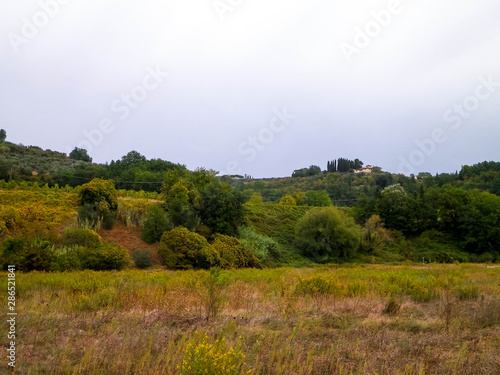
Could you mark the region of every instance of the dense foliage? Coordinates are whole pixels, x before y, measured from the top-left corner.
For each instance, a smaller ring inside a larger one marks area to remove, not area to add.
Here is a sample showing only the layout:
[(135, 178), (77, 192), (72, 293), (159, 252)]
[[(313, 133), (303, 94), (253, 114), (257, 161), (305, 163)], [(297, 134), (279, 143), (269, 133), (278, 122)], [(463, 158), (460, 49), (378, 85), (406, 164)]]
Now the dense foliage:
[(335, 207), (330, 207), (321, 209), (314, 209), (305, 214), (298, 223), (296, 245), (304, 254), (319, 261), (333, 261), (341, 259), (345, 260), (353, 257), (358, 250), (360, 245), (361, 233), (361, 227), (355, 224), (354, 219), (348, 216)]
[(118, 194), (115, 188), (114, 182), (111, 180), (93, 179), (92, 181), (82, 186), (79, 194), (81, 206), (78, 211), (80, 224), (95, 229), (100, 228), (102, 223), (103, 229), (112, 229), (118, 207)]
[(203, 268), (209, 268), (219, 263), (218, 254), (212, 247), (205, 238), (198, 234), (180, 226), (172, 230), (164, 233), (161, 239), (158, 251), (164, 265), (170, 268), (176, 269)]
[[(60, 245), (56, 227), (63, 225), (97, 230), (113, 228), (116, 219), (128, 227), (138, 227), (144, 242), (165, 249), (164, 234), (181, 227), (199, 240), (209, 245), (215, 260), (179, 262), (170, 262), (173, 268), (220, 266), (224, 267), (297, 265), (311, 262), (377, 261), (394, 262), (407, 260), (447, 262), (460, 261), (500, 261), (500, 162), (486, 162), (464, 167), (452, 174), (406, 176), (383, 172), (378, 167), (362, 169), (363, 163), (358, 159), (339, 158), (328, 162), (326, 171), (315, 165), (294, 172), (293, 177), (257, 180), (246, 177), (217, 177), (217, 172), (200, 168), (189, 172), (184, 166), (157, 159), (149, 160), (134, 150), (108, 165), (93, 164), (86, 150), (75, 148), (69, 155), (33, 146), (14, 145), (0, 135), (0, 196), (0, 240), (20, 238), (23, 242), (24, 257), (33, 258), (31, 269), (47, 268), (39, 265), (31, 253), (41, 253), (51, 263), (57, 256)], [(89, 247), (85, 245), (61, 245), (65, 247)], [(70, 222), (77, 212), (78, 222)]]

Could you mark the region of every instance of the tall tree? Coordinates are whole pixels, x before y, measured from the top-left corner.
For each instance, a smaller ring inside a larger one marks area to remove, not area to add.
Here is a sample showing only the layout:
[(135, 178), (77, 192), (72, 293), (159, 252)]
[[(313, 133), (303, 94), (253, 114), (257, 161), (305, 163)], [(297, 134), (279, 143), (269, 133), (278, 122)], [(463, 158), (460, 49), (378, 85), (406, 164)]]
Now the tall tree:
[(71, 153), (69, 154), (69, 158), (73, 160), (78, 160), (88, 162), (92, 162), (92, 159), (88, 154), (87, 150), (82, 148), (75, 147)]

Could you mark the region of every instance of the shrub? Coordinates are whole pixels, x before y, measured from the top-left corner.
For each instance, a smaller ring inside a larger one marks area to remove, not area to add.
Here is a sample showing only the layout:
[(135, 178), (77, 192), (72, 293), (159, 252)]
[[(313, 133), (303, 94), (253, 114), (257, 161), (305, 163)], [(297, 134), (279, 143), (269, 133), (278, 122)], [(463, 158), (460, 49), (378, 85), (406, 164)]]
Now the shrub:
[(299, 221), (297, 227), (297, 236), (296, 247), (306, 255), (318, 261), (334, 260), (339, 258), (345, 260), (350, 258), (355, 254), (359, 247), (362, 234), (361, 227), (355, 224), (354, 219), (348, 216), (336, 207), (330, 207), (326, 208), (319, 208), (313, 209), (306, 213)]
[(104, 229), (109, 230), (113, 228), (116, 212), (118, 205), (117, 191), (116, 191), (113, 180), (94, 179), (89, 183), (82, 185), (79, 195), (82, 208), (78, 209), (80, 223), (93, 229), (97, 229), (99, 227), (98, 223), (102, 223)]
[(132, 262), (126, 249), (118, 245), (104, 243), (100, 246), (92, 248), (79, 248), (79, 257), (83, 269), (89, 269), (98, 271), (105, 270), (121, 270)]
[(178, 227), (170, 231), (164, 233), (159, 244), (158, 252), (164, 265), (170, 268), (184, 269), (191, 268), (209, 268), (219, 262), (219, 257), (217, 253), (204, 237), (183, 227)]
[(135, 266), (140, 269), (145, 269), (152, 266), (152, 259), (151, 255), (148, 251), (144, 250), (134, 250), (132, 254), (132, 256)]
[(259, 260), (264, 262), (272, 258), (278, 260), (280, 257), (280, 245), (273, 239), (267, 236), (258, 233), (253, 229), (249, 227), (240, 227), (240, 232), (241, 242), (243, 246), (251, 251)]
[(106, 211), (108, 212), (104, 212), (101, 214), (102, 222), (102, 228), (106, 230), (110, 230), (113, 229), (115, 221), (115, 214), (112, 212)]
[(51, 242), (43, 239), (36, 239), (31, 241), (27, 241), (19, 238), (10, 238), (5, 240), (2, 246), (2, 250), (1, 261), (3, 269), (6, 269), (9, 264), (15, 265), (18, 270), (26, 272), (35, 270), (40, 271), (49, 271), (53, 268), (54, 254), (54, 247)]
[(411, 299), (416, 302), (428, 302), (432, 300), (437, 297), (437, 293), (434, 287), (430, 286), (431, 285), (425, 286), (421, 284), (417, 284), (412, 287), (412, 289), (410, 292)]
[(158, 205), (152, 205), (148, 210), (145, 217), (144, 224), (144, 229), (142, 233), (142, 238), (146, 243), (152, 244), (160, 241), (163, 234), (165, 232), (173, 229), (173, 226), (167, 213)]
[(95, 209), (93, 205), (86, 204), (86, 205), (81, 206), (77, 209), (78, 217), (78, 223), (84, 228), (94, 230), (99, 230), (101, 227), (103, 218)]
[(224, 301), (223, 290), (224, 292), (224, 281), (221, 277), (220, 273), (221, 269), (216, 267), (210, 269), (210, 272), (208, 276), (203, 282), (206, 292), (203, 298), (203, 303), (205, 308), (207, 321), (209, 319), (215, 319), (218, 315), (222, 308)]
[(114, 182), (112, 180), (94, 179), (92, 181), (86, 184), (82, 185), (80, 193), (80, 203), (82, 206), (87, 204), (93, 206), (97, 205), (101, 205), (103, 209), (105, 208), (112, 211), (118, 208), (117, 192), (115, 188)]
[(225, 235), (219, 234), (214, 235), (214, 241), (212, 245), (215, 251), (219, 254), (221, 267), (226, 269), (248, 267), (259, 267), (260, 263), (250, 249), (244, 247), (241, 243), (239, 239)]
[(82, 263), (80, 258), (80, 254), (87, 250), (81, 246), (63, 246), (62, 248), (56, 249), (55, 253), (54, 270), (61, 272), (73, 270), (82, 270), (83, 268)]
[(347, 295), (351, 297), (360, 297), (366, 295), (366, 294), (368, 287), (367, 283), (365, 281), (357, 280), (352, 280), (354, 281), (350, 281), (347, 285)]
[(215, 342), (209, 342), (211, 341), (206, 333), (200, 338), (201, 334), (197, 333), (194, 343), (189, 343), (186, 348), (184, 360), (178, 367), (181, 375), (238, 375), (244, 372), (248, 374), (252, 372), (244, 370), (246, 357), (242, 350), (239, 340), (235, 347), (229, 347), (224, 338), (215, 340)]
[(279, 202), (280, 205), (285, 205), (283, 206), (289, 205), (296, 206), (297, 204), (297, 202), (295, 198), (290, 195), (286, 195), (282, 197)]
[(478, 298), (480, 293), (477, 285), (461, 285), (456, 288), (454, 292), (455, 292), (455, 296), (462, 300), (476, 299)]
[(18, 210), (14, 209), (13, 207), (3, 206), (0, 209), (0, 222), (7, 228), (5, 229), (11, 230), (15, 228), (16, 224), (18, 224), (21, 220), (21, 218)]
[(299, 281), (295, 287), (295, 292), (301, 294), (307, 295), (330, 294), (338, 294), (340, 291), (340, 286), (336, 282), (334, 278), (325, 276), (313, 276), (305, 278), (300, 277)]
[(103, 243), (102, 238), (95, 232), (91, 230), (87, 229), (65, 229), (62, 235), (62, 242), (64, 246), (81, 246), (89, 248), (93, 248), (101, 246)]
[(384, 314), (393, 315), (397, 314), (401, 306), (392, 296), (388, 301), (383, 311)]

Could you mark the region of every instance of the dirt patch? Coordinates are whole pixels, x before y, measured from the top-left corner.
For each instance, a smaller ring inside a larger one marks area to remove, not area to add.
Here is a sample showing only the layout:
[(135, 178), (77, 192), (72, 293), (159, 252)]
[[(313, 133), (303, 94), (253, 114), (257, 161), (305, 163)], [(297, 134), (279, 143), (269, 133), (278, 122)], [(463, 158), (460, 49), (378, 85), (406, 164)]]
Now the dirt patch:
[(128, 250), (131, 256), (133, 250), (145, 250), (151, 253), (154, 264), (161, 264), (157, 252), (157, 245), (153, 244), (153, 245), (148, 244), (141, 239), (142, 228), (136, 227), (128, 227), (124, 224), (117, 221), (112, 230), (105, 230), (101, 229), (98, 232), (105, 242), (112, 242), (124, 247)]

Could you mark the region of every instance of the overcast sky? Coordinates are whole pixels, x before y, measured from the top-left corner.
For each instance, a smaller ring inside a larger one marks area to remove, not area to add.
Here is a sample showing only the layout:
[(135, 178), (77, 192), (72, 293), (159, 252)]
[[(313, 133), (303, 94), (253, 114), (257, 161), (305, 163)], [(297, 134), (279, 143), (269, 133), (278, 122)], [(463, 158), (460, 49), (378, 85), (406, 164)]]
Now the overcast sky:
[(377, 1), (357, 0), (202, 0), (81, 0), (0, 0), (0, 127), (7, 130), (8, 141), (68, 152), (76, 146), (87, 148), (96, 163), (115, 160), (134, 149), (150, 158), (160, 158), (184, 164), (191, 169), (201, 166), (225, 173), (245, 173), (257, 177), (290, 176), (293, 170), (315, 164), (326, 170), (326, 161), (340, 157), (355, 158), (392, 172), (453, 172), (463, 165), (489, 160), (500, 161), (500, 2), (496, 0), (403, 0)]

